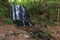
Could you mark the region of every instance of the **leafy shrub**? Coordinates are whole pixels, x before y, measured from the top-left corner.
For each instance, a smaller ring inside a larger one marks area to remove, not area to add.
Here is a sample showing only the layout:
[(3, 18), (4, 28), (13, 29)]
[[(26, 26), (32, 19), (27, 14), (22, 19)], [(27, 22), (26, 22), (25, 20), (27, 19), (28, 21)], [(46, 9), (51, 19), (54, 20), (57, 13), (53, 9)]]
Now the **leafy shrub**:
[(3, 22), (6, 24), (12, 24), (12, 20), (9, 18), (8, 18)]
[(5, 13), (3, 9), (4, 8), (0, 8), (0, 18), (4, 18), (5, 17)]

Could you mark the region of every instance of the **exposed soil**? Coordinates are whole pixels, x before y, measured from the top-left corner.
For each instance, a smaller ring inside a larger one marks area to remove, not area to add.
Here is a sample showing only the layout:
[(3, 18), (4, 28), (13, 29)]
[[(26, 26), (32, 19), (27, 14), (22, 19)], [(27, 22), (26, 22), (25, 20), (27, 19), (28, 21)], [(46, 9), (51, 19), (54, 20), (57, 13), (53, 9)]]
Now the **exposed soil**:
[(50, 31), (52, 40), (60, 40), (60, 26), (56, 26), (52, 27), (48, 27)]
[[(38, 27), (36, 28), (37, 29), (39, 28), (40, 30), (44, 30), (45, 29), (40, 27), (40, 24), (36, 24), (35, 26), (32, 27), (16, 27), (14, 25), (8, 25), (8, 24), (5, 24), (3, 23), (4, 19), (0, 19), (0, 40), (43, 40), (41, 38), (36, 38), (36, 39), (35, 38), (31, 38), (31, 35), (30, 34), (28, 34), (28, 30), (30, 33), (31, 31), (35, 31), (34, 27)], [(50, 33), (51, 34), (51, 40), (60, 40), (60, 26), (53, 26), (51, 27), (51, 26), (48, 26), (46, 30), (48, 30)], [(27, 35), (24, 33), (25, 32), (27, 33)], [(26, 31), (27, 31), (27, 32)], [(23, 33), (23, 34), (22, 34)]]

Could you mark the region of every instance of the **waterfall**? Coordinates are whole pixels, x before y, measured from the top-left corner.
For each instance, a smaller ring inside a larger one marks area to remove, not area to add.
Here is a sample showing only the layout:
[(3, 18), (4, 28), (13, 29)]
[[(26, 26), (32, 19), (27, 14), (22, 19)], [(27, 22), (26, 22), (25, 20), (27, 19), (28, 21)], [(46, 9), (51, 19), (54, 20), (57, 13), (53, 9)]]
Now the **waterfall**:
[(20, 11), (19, 8), (20, 10), (20, 5), (16, 5), (15, 7), (16, 15), (16, 20), (20, 20), (19, 16), (21, 15), (19, 15)]
[[(20, 5), (14, 5), (13, 3), (10, 4), (11, 7), (11, 11), (12, 11), (12, 19), (13, 19), (13, 21), (16, 21), (19, 25), (21, 22), (19, 22), (19, 20), (22, 21), (23, 24), (23, 26), (26, 26), (26, 23), (28, 23), (29, 25), (32, 26), (32, 24), (29, 21), (28, 19), (29, 19), (26, 10), (24, 6), (20, 6)], [(16, 20), (17, 20), (17, 21)]]
[(27, 19), (27, 16), (25, 8), (23, 6), (21, 7), (22, 9), (22, 18), (23, 26), (26, 26), (25, 23), (27, 21), (26, 17)]
[(26, 19), (28, 19), (27, 15), (28, 16), (26, 11), (24, 7), (22, 5), (22, 16), (24, 27), (25, 25), (26, 20), (27, 21), (30, 27), (31, 26), (33, 25), (29, 22), (30, 21)]
[(22, 18), (23, 20), (27, 20), (28, 19), (27, 16), (28, 16), (26, 11), (24, 7), (22, 5)]
[(15, 16), (14, 5), (13, 3), (10, 3), (12, 14), (12, 19), (15, 20)]
[(20, 5), (15, 5), (12, 3), (10, 3), (12, 14), (12, 19), (15, 20), (20, 20), (20, 11), (19, 8), (20, 10)]

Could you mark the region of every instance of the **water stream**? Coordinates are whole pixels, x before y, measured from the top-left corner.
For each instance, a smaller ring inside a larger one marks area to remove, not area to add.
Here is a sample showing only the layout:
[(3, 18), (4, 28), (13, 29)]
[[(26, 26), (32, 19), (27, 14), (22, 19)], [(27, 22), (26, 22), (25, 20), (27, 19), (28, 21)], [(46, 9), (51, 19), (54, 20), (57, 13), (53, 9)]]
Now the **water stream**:
[[(25, 21), (26, 23), (28, 18), (29, 19), (25, 8), (24, 7), (19, 5), (15, 5), (12, 3), (9, 5), (11, 6), (12, 16), (13, 21), (17, 20), (21, 20), (23, 24), (23, 26), (27, 26), (26, 25)], [(28, 22), (29, 26), (31, 26), (33, 25), (29, 22)]]

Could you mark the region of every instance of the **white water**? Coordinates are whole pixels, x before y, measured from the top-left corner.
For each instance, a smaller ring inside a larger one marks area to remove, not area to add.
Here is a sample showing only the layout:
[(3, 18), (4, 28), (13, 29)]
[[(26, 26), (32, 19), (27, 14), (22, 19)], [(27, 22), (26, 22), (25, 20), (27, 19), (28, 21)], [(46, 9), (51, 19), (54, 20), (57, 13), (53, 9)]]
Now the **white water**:
[[(11, 4), (12, 10), (12, 19), (15, 20), (20, 20), (21, 19), (24, 27), (25, 25), (26, 27), (25, 23), (27, 20), (27, 14), (25, 8), (23, 6)], [(27, 23), (31, 26), (33, 25), (29, 22)], [(20, 8), (22, 11), (23, 12), (20, 12)], [(21, 16), (22, 14), (22, 20), (21, 18), (20, 14)]]
[(16, 20), (20, 20), (19, 16), (20, 10), (19, 11), (20, 7), (21, 6), (17, 5), (15, 6), (16, 12)]
[(11, 3), (10, 5), (12, 9), (12, 19), (15, 20), (15, 16), (14, 5)]

